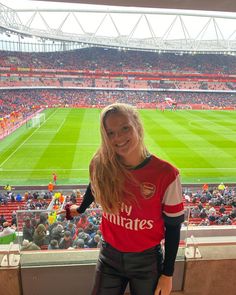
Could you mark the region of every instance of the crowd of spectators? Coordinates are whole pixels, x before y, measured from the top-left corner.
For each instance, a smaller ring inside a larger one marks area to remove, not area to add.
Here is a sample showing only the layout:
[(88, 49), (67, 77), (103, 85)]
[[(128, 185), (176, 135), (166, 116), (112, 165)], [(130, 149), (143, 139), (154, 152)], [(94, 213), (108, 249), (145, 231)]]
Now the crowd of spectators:
[(222, 182), (218, 187), (214, 187), (210, 189), (199, 190), (194, 193), (187, 190), (183, 193), (183, 197), (185, 201), (185, 207), (186, 219), (190, 218), (189, 220), (191, 224), (196, 224), (201, 226), (214, 225), (236, 225), (236, 188), (225, 186)]
[(157, 88), (161, 89), (216, 90), (224, 90), (228, 91), (236, 89), (236, 83), (234, 78), (236, 62), (235, 56), (231, 56), (212, 54), (196, 54), (196, 55), (172, 53), (165, 53), (159, 54), (152, 52), (130, 51), (121, 51), (113, 49), (101, 48), (89, 48), (79, 50), (49, 53), (28, 53), (0, 51), (0, 66), (2, 73), (0, 77), (0, 87), (41, 87), (50, 86), (59, 88), (66, 87), (122, 88), (149, 89)]
[[(101, 210), (94, 205), (93, 208), (89, 209), (86, 213), (80, 215), (72, 220), (66, 220), (65, 215), (56, 216), (56, 214), (52, 220), (49, 213), (42, 212), (39, 214), (32, 213), (30, 209), (25, 215), (23, 222), (23, 227), (22, 246), (23, 250), (32, 250), (32, 247), (35, 248), (52, 250), (61, 249), (96, 248), (100, 247), (101, 241), (101, 232), (99, 228), (101, 217)], [(67, 196), (65, 204), (70, 203), (75, 203), (77, 199), (77, 193), (73, 192), (72, 194)]]
[(200, 81), (188, 78), (183, 79), (183, 81), (179, 81), (170, 75), (170, 77), (156, 79), (149, 77), (147, 72), (144, 78), (137, 74), (134, 76), (131, 75), (127, 77), (125, 73), (114, 76), (104, 77), (102, 74), (94, 76), (93, 74), (87, 75), (79, 74), (68, 78), (65, 74), (61, 74), (59, 79), (58, 74), (53, 77), (48, 77), (44, 73), (42, 77), (38, 77), (38, 73), (36, 73), (37, 77), (34, 77), (32, 73), (27, 77), (22, 77), (21, 74), (14, 74), (14, 76), (8, 75), (0, 77), (0, 87), (10, 87), (14, 88), (21, 87), (48, 87), (48, 86), (56, 88), (92, 88), (115, 89), (119, 88), (124, 89), (139, 89), (148, 90), (153, 89), (157, 90), (170, 89), (188, 90), (191, 91), (198, 90), (223, 91), (229, 92), (236, 89), (236, 82), (226, 82), (216, 81), (215, 79), (206, 81)]
[(80, 69), (116, 71), (120, 71), (124, 72), (131, 71), (138, 71), (151, 72), (155, 71), (172, 72), (199, 73), (233, 74), (235, 74), (236, 64), (236, 56), (213, 54), (191, 54), (169, 53), (144, 52), (140, 51), (128, 51), (104, 48), (97, 48), (89, 48), (77, 50), (62, 52), (34, 53), (14, 52), (0, 51), (0, 67), (42, 68), (47, 69), (65, 69), (76, 70)]
[(177, 92), (139, 91), (121, 91), (115, 90), (111, 91), (93, 90), (51, 89), (35, 89), (33, 90), (0, 90), (0, 117), (3, 117), (17, 110), (22, 116), (24, 118), (35, 112), (38, 108), (55, 107), (67, 107), (86, 106), (90, 107), (95, 106), (103, 106), (115, 102), (122, 102), (129, 103), (134, 105), (151, 104), (157, 105), (164, 102), (166, 97), (168, 97), (174, 100), (179, 104), (191, 105), (193, 104), (206, 105), (210, 107), (236, 107), (236, 93), (212, 93), (206, 92), (202, 93), (194, 92)]
[[(71, 221), (66, 220), (66, 216), (62, 215), (57, 217), (55, 211), (49, 213), (45, 211), (48, 207), (50, 202), (55, 203), (51, 210), (61, 209), (57, 205), (62, 194), (57, 192), (44, 191), (40, 192), (36, 191), (33, 192), (27, 191), (23, 194), (5, 190), (3, 193), (0, 193), (0, 206), (6, 206), (10, 203), (18, 202), (18, 209), (23, 210), (16, 218), (16, 211), (12, 211), (11, 221), (11, 225), (7, 220), (3, 213), (0, 217), (0, 236), (5, 227), (7, 222), (8, 227), (14, 230), (22, 231), (22, 250), (61, 249), (93, 248), (100, 247), (101, 239), (101, 232), (99, 228), (101, 217), (101, 209), (94, 204), (91, 207), (87, 212), (75, 218)], [(80, 200), (81, 194), (79, 190), (74, 192), (62, 198), (66, 203), (75, 203)], [(20, 198), (16, 199), (18, 195)]]

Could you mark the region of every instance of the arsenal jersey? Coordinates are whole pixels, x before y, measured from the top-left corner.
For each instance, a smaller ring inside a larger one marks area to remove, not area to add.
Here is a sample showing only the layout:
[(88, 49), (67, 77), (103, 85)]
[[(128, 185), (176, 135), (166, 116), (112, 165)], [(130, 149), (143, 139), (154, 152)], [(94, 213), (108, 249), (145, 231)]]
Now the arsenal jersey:
[(183, 215), (182, 191), (180, 182), (179, 171), (169, 163), (151, 154), (150, 158), (146, 159), (144, 164), (135, 169), (131, 170), (134, 179), (126, 179), (125, 184), (125, 191), (129, 192), (124, 194), (119, 214), (103, 213), (101, 228), (103, 235), (105, 241), (121, 252), (140, 252), (159, 244), (164, 237), (164, 216), (170, 217), (177, 217)]

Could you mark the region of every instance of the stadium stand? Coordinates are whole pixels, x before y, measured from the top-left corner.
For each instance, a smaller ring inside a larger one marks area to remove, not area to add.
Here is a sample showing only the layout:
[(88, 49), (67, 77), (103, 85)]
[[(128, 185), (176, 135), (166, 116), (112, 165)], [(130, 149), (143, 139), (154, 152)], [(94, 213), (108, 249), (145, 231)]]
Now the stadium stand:
[(113, 71), (119, 70), (124, 72), (133, 71), (144, 71), (148, 73), (156, 71), (181, 73), (198, 73), (205, 74), (214, 73), (219, 75), (222, 74), (235, 74), (236, 63), (235, 56), (211, 54), (192, 54), (170, 53), (163, 53), (159, 54), (154, 52), (130, 51), (120, 51), (115, 49), (99, 48), (88, 48), (65, 52), (43, 53), (31, 53), (0, 51), (0, 67), (13, 67), (47, 69), (55, 69), (54, 72), (58, 70), (74, 70), (83, 69)]

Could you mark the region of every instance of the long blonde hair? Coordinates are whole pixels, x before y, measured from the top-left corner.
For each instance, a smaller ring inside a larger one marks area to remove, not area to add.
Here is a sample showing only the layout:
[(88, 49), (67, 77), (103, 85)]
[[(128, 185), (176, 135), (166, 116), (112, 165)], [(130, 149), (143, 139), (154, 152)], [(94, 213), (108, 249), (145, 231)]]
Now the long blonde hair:
[(95, 154), (90, 165), (90, 177), (93, 191), (95, 196), (95, 200), (102, 206), (104, 212), (113, 213), (118, 213), (121, 204), (123, 200), (124, 190), (124, 180), (132, 181), (133, 177), (130, 171), (122, 163), (110, 144), (108, 136), (105, 127), (105, 123), (108, 115), (118, 113), (127, 116), (130, 120), (131, 123), (138, 134), (140, 148), (143, 158), (147, 157), (148, 152), (144, 144), (144, 133), (142, 124), (137, 111), (133, 106), (126, 104), (116, 103), (108, 106), (102, 110), (100, 118), (101, 145)]

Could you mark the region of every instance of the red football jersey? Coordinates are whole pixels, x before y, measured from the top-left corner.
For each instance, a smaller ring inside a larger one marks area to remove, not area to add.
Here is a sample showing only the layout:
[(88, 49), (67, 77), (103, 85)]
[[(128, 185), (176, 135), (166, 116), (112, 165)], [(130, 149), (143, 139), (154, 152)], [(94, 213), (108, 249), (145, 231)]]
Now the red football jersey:
[(120, 251), (125, 252), (139, 252), (159, 244), (164, 237), (164, 224), (163, 213), (169, 217), (177, 217), (183, 215), (182, 191), (179, 177), (179, 173), (177, 169), (167, 162), (152, 155), (150, 160), (142, 167), (131, 171), (137, 181), (136, 183), (126, 180), (125, 186), (132, 195), (126, 193), (119, 214), (115, 214), (103, 213), (101, 228), (103, 234), (104, 240)]

